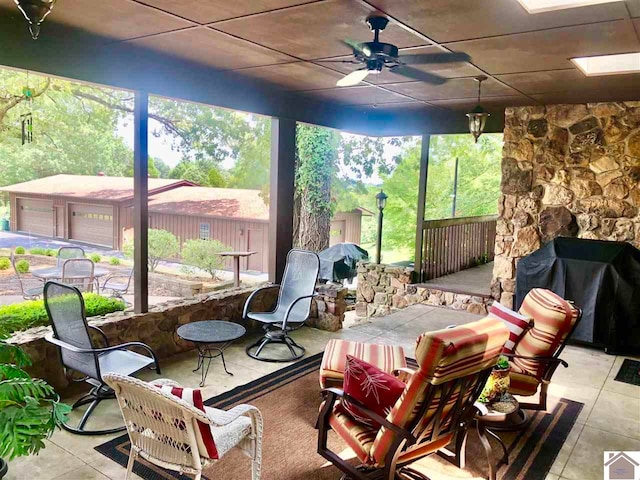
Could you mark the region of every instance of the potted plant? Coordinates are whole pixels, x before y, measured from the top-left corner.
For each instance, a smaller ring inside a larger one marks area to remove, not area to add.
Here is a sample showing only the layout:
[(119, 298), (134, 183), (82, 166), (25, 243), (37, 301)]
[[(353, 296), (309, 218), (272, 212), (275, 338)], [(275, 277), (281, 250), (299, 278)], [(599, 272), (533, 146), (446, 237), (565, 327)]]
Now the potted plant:
[(500, 399), (504, 394), (508, 392), (510, 384), (509, 374), (510, 368), (508, 357), (501, 355), (497, 361), (478, 400), (479, 402), (486, 403), (490, 403)]
[(42, 379), (32, 378), (22, 369), (32, 364), (31, 360), (20, 347), (7, 342), (5, 337), (0, 337), (0, 478), (5, 476), (8, 469), (6, 459), (35, 454), (45, 446), (44, 439), (50, 437), (56, 427), (65, 421), (70, 409), (68, 405), (59, 402), (59, 398), (52, 387)]

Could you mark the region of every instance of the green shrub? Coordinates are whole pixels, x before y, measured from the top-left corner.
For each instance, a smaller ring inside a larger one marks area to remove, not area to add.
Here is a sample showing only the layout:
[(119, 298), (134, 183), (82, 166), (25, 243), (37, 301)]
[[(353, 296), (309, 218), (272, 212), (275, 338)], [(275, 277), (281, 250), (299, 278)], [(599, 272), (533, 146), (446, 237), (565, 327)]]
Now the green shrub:
[[(39, 326), (45, 326), (49, 324), (48, 317), (42, 300), (34, 300), (0, 307), (0, 335), (8, 335), (16, 331), (20, 331)], [(125, 306), (124, 302), (116, 299), (103, 297), (94, 293), (83, 293), (87, 318), (88, 317), (96, 316), (124, 310)]]
[(15, 266), (17, 271), (20, 273), (28, 273), (30, 268), (30, 265), (28, 261), (23, 259), (16, 262)]
[(44, 255), (46, 254), (46, 250), (44, 248), (36, 247), (31, 249), (30, 248), (29, 253), (32, 255)]
[[(151, 272), (155, 271), (160, 261), (167, 259), (175, 258), (179, 252), (179, 243), (175, 235), (165, 230), (151, 229), (148, 232), (148, 267)], [(127, 242), (124, 246), (123, 251), (127, 257), (132, 258), (134, 253), (134, 246), (132, 242)]]
[(100, 263), (101, 261), (101, 256), (98, 254), (92, 254), (88, 257), (95, 263)]
[(194, 239), (186, 241), (183, 247), (182, 254), (183, 260), (185, 264), (202, 269), (210, 274), (212, 279), (216, 279), (216, 271), (222, 267), (224, 263), (223, 259), (219, 254), (222, 252), (232, 250), (232, 248), (217, 240), (208, 240)]
[(0, 270), (6, 270), (10, 268), (11, 264), (9, 258), (3, 257), (1, 258), (0, 259)]
[(121, 262), (119, 258), (115, 257), (111, 257), (109, 261), (110, 265), (116, 266), (121, 264)]
[(56, 251), (51, 249), (47, 249), (45, 253), (45, 255), (49, 257), (53, 257), (57, 256), (57, 252)]
[(20, 255), (25, 254), (25, 248), (21, 246), (19, 246), (15, 248), (15, 254)]

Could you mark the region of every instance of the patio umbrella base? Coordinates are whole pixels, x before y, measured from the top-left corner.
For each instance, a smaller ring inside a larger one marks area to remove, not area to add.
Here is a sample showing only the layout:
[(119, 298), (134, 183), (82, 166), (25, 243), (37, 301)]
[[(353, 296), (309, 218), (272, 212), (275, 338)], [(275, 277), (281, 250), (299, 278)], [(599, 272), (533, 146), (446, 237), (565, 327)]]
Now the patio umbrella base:
[(72, 433), (80, 435), (105, 435), (122, 432), (126, 430), (126, 426), (123, 426), (110, 429), (96, 430), (86, 430), (85, 428), (87, 421), (101, 401), (115, 399), (115, 392), (111, 389), (103, 385), (96, 386), (88, 393), (75, 402), (72, 406), (72, 411), (86, 404), (90, 404), (77, 426), (74, 427), (65, 422), (61, 425), (63, 429)]
[[(255, 343), (247, 347), (246, 350), (247, 355), (257, 360), (268, 362), (281, 363), (294, 361), (304, 357), (306, 352), (305, 348), (299, 345), (288, 335), (286, 331), (279, 330), (277, 331), (267, 331), (265, 335)], [(291, 356), (287, 358), (272, 358), (260, 356), (266, 345), (273, 344), (283, 344), (287, 346), (290, 352)]]

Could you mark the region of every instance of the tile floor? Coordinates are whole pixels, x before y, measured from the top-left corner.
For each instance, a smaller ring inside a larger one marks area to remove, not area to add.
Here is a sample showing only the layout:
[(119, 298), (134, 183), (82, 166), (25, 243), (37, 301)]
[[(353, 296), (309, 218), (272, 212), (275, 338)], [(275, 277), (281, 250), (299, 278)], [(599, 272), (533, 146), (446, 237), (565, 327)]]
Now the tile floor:
[[(640, 387), (624, 384), (613, 380), (624, 357), (609, 356), (600, 351), (569, 345), (562, 356), (571, 366), (567, 369), (558, 369), (549, 391), (552, 396), (569, 398), (584, 403), (583, 411), (564, 445), (547, 478), (551, 480), (587, 480), (603, 478), (603, 451), (608, 450), (640, 450)], [(57, 480), (124, 479), (125, 469), (93, 450), (95, 446), (105, 442), (112, 437), (81, 437), (61, 431), (55, 433), (38, 456), (11, 461), (8, 479)], [(422, 305), (417, 305), (367, 323), (351, 325), (339, 332), (332, 333), (308, 328), (304, 328), (294, 333), (295, 340), (305, 346), (309, 355), (323, 351), (326, 342), (332, 338), (346, 338), (372, 342), (403, 345), (410, 356), (418, 333), (455, 324), (465, 323), (479, 318), (471, 314)], [(246, 356), (243, 348), (255, 339), (248, 338), (228, 348), (225, 355), (228, 367), (234, 376), (225, 375), (218, 363), (213, 362), (204, 391), (204, 397), (208, 398), (255, 379), (284, 366), (256, 361)], [(196, 359), (193, 351), (163, 361), (163, 377), (172, 378), (186, 385), (196, 386), (199, 381), (199, 373), (192, 373)], [(118, 423), (119, 415), (115, 402), (106, 402), (100, 409), (99, 423), (106, 425)], [(156, 375), (145, 372), (144, 379), (151, 380)]]

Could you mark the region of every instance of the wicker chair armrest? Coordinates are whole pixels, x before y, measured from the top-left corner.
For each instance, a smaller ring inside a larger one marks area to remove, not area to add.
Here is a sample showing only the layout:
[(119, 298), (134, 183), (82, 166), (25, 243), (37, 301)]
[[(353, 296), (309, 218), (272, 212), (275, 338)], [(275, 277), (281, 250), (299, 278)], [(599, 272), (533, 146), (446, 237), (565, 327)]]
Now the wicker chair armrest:
[(212, 424), (216, 426), (224, 426), (231, 423), (240, 417), (246, 416), (259, 418), (262, 422), (262, 416), (260, 411), (255, 406), (244, 404), (236, 406), (229, 410), (221, 410), (217, 409), (213, 410), (207, 410), (207, 416)]
[(276, 288), (280, 288), (280, 284), (274, 284), (272, 285), (268, 285), (257, 289), (252, 292), (247, 299), (244, 306), (243, 311), (243, 319), (247, 319), (247, 315), (250, 311), (250, 307), (257, 294), (265, 290)]
[(155, 386), (164, 386), (181, 387), (182, 385), (175, 381), (171, 379), (158, 379), (148, 383), (152, 383)]
[(333, 402), (334, 404), (337, 397), (348, 401), (359, 409), (363, 413), (371, 419), (376, 421), (382, 426), (392, 431), (401, 437), (406, 439), (409, 445), (414, 444), (417, 440), (410, 432), (398, 426), (393, 424), (383, 417), (362, 404), (360, 401), (347, 394), (343, 390), (336, 388), (327, 388), (322, 390), (322, 395), (330, 395), (334, 397)]

